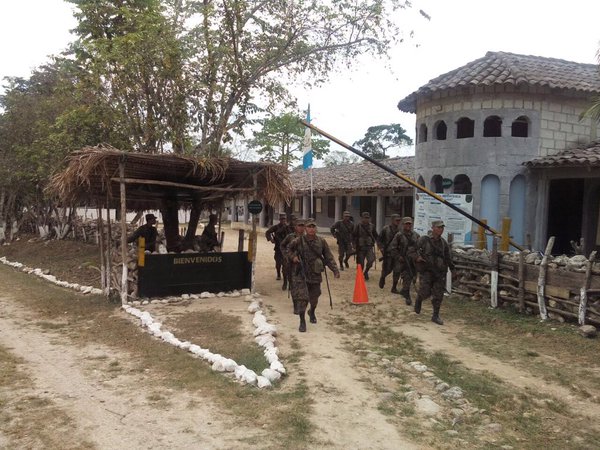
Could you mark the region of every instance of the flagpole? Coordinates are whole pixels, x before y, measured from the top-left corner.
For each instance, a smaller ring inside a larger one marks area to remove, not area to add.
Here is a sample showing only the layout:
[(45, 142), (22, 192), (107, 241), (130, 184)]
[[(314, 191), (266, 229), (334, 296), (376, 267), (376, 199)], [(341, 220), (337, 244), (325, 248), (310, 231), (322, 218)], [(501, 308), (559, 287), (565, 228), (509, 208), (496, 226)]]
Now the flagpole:
[(313, 203), (314, 205), (313, 196), (313, 168), (311, 165), (310, 170), (310, 217), (313, 218), (314, 218), (313, 211)]

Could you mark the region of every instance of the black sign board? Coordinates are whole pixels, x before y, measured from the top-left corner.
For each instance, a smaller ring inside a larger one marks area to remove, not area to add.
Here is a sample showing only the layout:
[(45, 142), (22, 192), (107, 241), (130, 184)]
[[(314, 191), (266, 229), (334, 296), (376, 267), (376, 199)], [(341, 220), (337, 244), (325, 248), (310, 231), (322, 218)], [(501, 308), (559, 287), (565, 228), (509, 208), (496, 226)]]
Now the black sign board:
[(191, 253), (169, 254), (145, 254), (145, 265), (138, 268), (138, 296), (143, 297), (156, 297), (207, 292), (217, 293), (243, 289), (251, 287), (251, 264), (248, 260), (248, 252), (231, 252), (227, 253)]
[(261, 213), (263, 207), (260, 201), (256, 200), (254, 200), (248, 203), (248, 211), (252, 214), (260, 214), (260, 211)]

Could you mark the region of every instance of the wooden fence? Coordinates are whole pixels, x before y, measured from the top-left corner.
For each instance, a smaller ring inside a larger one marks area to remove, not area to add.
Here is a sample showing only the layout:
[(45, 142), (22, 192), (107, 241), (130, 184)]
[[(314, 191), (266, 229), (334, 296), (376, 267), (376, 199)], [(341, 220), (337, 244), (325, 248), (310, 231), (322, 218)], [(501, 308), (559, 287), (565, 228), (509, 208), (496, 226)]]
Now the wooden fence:
[(452, 292), (462, 295), (487, 300), (492, 307), (499, 307), (505, 304), (513, 305), (519, 312), (539, 314), (543, 320), (550, 318), (562, 321), (577, 321), (580, 325), (587, 324), (600, 325), (600, 263), (594, 263), (596, 252), (592, 252), (588, 258), (580, 255), (569, 258), (563, 255), (555, 257), (550, 255), (555, 238), (550, 238), (544, 254), (526, 251), (516, 253), (498, 252), (496, 241), (492, 252), (484, 250), (453, 248), (453, 256), (457, 271), (457, 276), (452, 286)]

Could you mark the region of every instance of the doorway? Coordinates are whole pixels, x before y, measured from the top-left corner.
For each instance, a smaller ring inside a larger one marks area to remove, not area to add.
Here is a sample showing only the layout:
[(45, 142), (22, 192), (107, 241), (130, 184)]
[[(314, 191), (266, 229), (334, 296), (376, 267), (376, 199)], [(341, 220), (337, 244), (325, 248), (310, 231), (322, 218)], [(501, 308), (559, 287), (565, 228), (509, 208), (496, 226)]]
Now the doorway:
[(547, 239), (551, 236), (555, 236), (555, 241), (552, 254), (573, 254), (573, 250), (570, 243), (571, 240), (578, 242), (581, 237), (582, 227), (583, 203), (584, 184), (583, 179), (561, 179), (550, 181), (548, 215), (548, 230)]

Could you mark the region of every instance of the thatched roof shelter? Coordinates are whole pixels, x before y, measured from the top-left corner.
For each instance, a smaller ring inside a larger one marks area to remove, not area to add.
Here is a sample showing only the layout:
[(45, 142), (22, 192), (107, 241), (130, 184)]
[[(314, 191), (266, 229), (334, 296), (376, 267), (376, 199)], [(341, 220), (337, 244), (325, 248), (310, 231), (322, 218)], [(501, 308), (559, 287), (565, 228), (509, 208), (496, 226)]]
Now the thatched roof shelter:
[(171, 154), (152, 154), (123, 152), (109, 146), (85, 147), (69, 155), (66, 160), (66, 168), (53, 176), (49, 188), (64, 204), (97, 206), (118, 207), (120, 194), (120, 162), (124, 164), (124, 180), (127, 187), (126, 206), (129, 210), (160, 209), (165, 199), (176, 199), (182, 208), (197, 204), (216, 205), (227, 199), (245, 195), (254, 196), (254, 174), (257, 178), (258, 195), (272, 205), (277, 205), (279, 201), (288, 202), (293, 192), (287, 170), (278, 164), (240, 161), (230, 158), (196, 158)]

